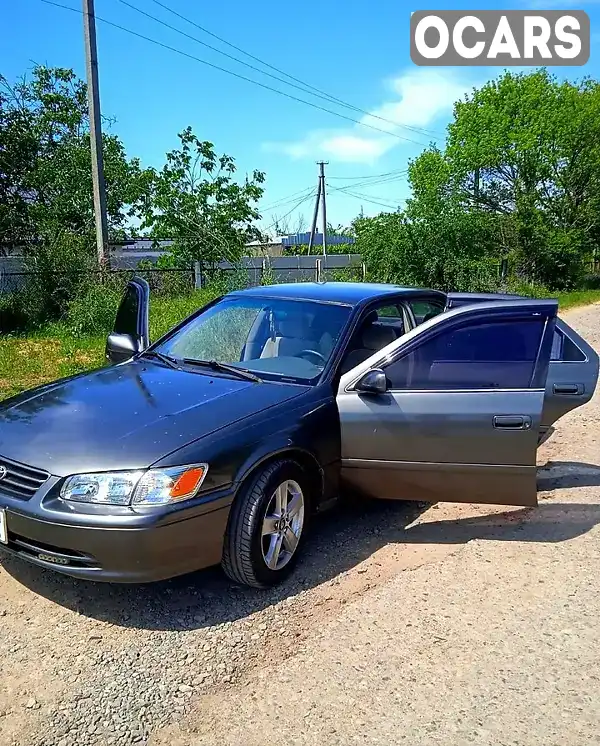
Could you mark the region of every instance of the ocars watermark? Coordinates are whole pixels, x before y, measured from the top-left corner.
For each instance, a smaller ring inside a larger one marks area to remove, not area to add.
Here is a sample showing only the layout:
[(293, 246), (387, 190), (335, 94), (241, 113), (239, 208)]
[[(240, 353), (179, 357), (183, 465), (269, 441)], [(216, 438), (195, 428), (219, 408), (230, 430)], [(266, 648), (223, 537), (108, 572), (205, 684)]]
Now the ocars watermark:
[(436, 11), (416, 11), (411, 15), (410, 32), (410, 47), (411, 59), (415, 64), (425, 66), (535, 66), (542, 65), (579, 66), (587, 63), (590, 53), (590, 22), (587, 13), (581, 10), (563, 11), (558, 10), (538, 11)]

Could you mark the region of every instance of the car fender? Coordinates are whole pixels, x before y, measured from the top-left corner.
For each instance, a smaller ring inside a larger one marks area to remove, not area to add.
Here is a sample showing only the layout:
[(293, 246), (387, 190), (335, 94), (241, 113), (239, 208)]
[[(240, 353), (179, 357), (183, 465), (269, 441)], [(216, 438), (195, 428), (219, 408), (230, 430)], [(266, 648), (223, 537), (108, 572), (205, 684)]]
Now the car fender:
[(282, 460), (287, 458), (295, 460), (308, 470), (316, 508), (321, 501), (325, 491), (325, 471), (314, 453), (307, 449), (291, 443), (290, 439), (285, 437), (285, 433), (281, 433), (280, 437), (267, 442), (261, 443), (259, 448), (241, 466), (234, 481), (236, 494), (253, 475), (265, 468), (267, 464), (277, 460)]

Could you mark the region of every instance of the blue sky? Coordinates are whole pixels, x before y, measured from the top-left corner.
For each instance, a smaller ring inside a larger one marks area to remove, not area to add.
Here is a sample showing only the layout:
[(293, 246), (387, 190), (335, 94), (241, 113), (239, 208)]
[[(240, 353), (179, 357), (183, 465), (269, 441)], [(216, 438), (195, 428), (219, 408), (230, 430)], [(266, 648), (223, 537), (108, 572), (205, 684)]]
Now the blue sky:
[[(409, 194), (404, 175), (397, 173), (429, 143), (430, 137), (398, 125), (393, 132), (413, 142), (371, 130), (248, 83), (98, 22), (98, 48), (102, 113), (117, 120), (114, 129), (125, 143), (128, 154), (157, 167), (163, 163), (165, 152), (177, 146), (177, 132), (190, 124), (199, 137), (213, 141), (218, 151), (235, 156), (241, 175), (256, 168), (268, 174), (264, 199), (264, 213), (263, 227), (289, 212), (290, 227), (295, 230), (299, 216), (310, 222), (312, 199), (294, 207), (316, 185), (317, 159), (328, 160), (328, 219), (334, 223), (347, 223), (363, 208), (365, 214), (377, 214), (383, 205), (403, 200)], [(193, 0), (160, 0), (168, 7), (281, 70), (358, 108), (409, 126), (443, 135), (455, 100), (502, 71), (498, 68), (419, 68), (411, 63), (409, 53), (410, 11), (436, 9), (585, 8), (592, 24), (592, 54), (586, 67), (554, 69), (559, 77), (600, 76), (600, 0), (574, 3), (569, 0), (529, 0), (498, 3), (403, 3), (398, 0), (380, 0), (372, 5), (361, 0), (305, 0), (300, 4), (276, 0), (212, 2)], [(3, 0), (4, 33), (0, 53), (0, 72), (12, 80), (36, 63), (73, 68), (84, 78), (82, 15), (46, 5), (38, 0)], [(97, 15), (205, 60), (353, 118), (363, 119), (362, 114), (316, 98), (248, 69), (134, 11), (118, 0), (96, 0)], [(261, 66), (168, 12), (151, 0), (127, 0), (148, 13), (255, 66)], [(361, 178), (391, 172), (389, 181), (369, 186)], [(81, 0), (56, 0), (77, 10)], [(377, 118), (365, 120), (385, 130), (389, 125)]]

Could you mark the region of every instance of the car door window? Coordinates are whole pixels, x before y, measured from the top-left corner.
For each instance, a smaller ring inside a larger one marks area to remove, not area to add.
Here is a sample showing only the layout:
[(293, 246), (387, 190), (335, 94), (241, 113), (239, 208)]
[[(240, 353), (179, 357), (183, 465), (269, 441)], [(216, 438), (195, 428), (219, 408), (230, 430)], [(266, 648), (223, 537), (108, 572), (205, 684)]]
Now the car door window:
[(528, 388), (531, 382), (544, 328), (544, 319), (534, 317), (529, 319), (485, 322), (473, 321), (443, 331), (419, 345), (384, 368), (390, 389), (448, 390), (461, 389)]
[(560, 330), (556, 329), (554, 333), (550, 359), (553, 362), (582, 362), (586, 360), (586, 356), (570, 338)]
[(405, 334), (405, 319), (403, 310), (399, 304), (393, 304), (389, 304), (372, 307), (357, 328), (343, 358), (340, 369), (343, 374), (370, 357), (376, 352), (398, 339)]
[(408, 300), (407, 302), (418, 325), (434, 317), (443, 312), (444, 308), (441, 304), (430, 300), (420, 299), (416, 299), (412, 300)]

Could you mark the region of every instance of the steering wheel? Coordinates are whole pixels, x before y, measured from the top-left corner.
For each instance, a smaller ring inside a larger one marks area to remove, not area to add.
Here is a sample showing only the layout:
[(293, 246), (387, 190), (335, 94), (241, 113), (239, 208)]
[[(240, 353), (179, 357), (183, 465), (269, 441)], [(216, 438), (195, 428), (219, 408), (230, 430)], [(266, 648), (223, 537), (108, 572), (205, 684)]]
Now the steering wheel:
[(317, 351), (309, 349), (306, 349), (297, 354), (299, 357), (310, 356), (314, 356), (317, 360), (317, 365), (322, 362), (324, 366), (327, 360), (322, 354)]

